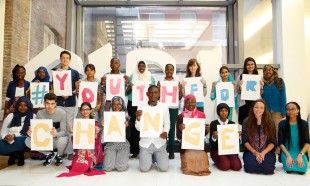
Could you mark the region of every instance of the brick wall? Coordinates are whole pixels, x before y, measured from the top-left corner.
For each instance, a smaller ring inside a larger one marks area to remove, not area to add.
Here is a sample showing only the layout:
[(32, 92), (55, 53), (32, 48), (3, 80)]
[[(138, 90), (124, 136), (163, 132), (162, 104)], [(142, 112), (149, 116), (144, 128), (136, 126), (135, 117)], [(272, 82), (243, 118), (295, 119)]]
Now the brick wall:
[(3, 64), (4, 62), (3, 68), (4, 66), (3, 72), (4, 76), (3, 77), (3, 93), (2, 100), (4, 106), (4, 102), (6, 93), (6, 88), (11, 80), (11, 71), (16, 64), (24, 65), (28, 60), (28, 42), (29, 26), (30, 4), (30, 0), (6, 0), (5, 8), (4, 43)]
[[(4, 75), (3, 79), (2, 100), (3, 106), (4, 106), (6, 91), (8, 84), (11, 80), (11, 72), (16, 64), (24, 65), (43, 50), (44, 38), (44, 25), (48, 26), (57, 36), (57, 40), (58, 46), (65, 48), (66, 20), (66, 0), (6, 0), (5, 8), (4, 43), (3, 73)], [(26, 72), (30, 74), (34, 72)]]
[(57, 36), (57, 45), (61, 47), (65, 48), (66, 21), (66, 0), (32, 0), (31, 11), (31, 18), (30, 37), (29, 60), (30, 60), (37, 55), (43, 50), (44, 40), (44, 25), (48, 26)]

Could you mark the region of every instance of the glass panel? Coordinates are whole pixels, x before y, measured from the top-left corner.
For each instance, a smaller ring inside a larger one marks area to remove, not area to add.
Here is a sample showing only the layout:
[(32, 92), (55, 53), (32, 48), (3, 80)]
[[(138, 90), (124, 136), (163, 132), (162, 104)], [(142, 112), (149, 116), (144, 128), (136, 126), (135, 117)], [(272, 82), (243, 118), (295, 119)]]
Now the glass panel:
[[(142, 48), (152, 48), (162, 50), (175, 58), (178, 64), (186, 64), (188, 59), (197, 57), (200, 52), (210, 52), (219, 48), (220, 53), (218, 55), (224, 65), (227, 63), (227, 45), (226, 22), (226, 8), (218, 7), (135, 7), (131, 8), (99, 7), (84, 8), (84, 54), (86, 56), (108, 43), (112, 44), (113, 56), (118, 56), (123, 64), (126, 62), (126, 56), (128, 52)], [(127, 65), (120, 65), (123, 68)], [(87, 63), (87, 56), (85, 60)]]

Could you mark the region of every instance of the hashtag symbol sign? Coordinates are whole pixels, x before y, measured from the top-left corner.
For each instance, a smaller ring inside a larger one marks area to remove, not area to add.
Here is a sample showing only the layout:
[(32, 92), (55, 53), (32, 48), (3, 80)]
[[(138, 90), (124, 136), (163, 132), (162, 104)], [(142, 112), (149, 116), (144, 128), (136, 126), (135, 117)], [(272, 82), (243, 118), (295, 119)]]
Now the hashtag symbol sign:
[[(32, 92), (31, 99), (35, 102), (36, 106), (38, 103), (41, 103), (42, 104), (44, 99), (44, 95), (49, 92), (48, 91), (47, 89), (46, 91), (46, 85), (43, 85), (42, 87), (42, 91), (39, 90), (40, 86), (38, 86), (40, 85), (36, 86), (36, 91), (34, 92)], [(40, 102), (39, 101), (40, 99)]]

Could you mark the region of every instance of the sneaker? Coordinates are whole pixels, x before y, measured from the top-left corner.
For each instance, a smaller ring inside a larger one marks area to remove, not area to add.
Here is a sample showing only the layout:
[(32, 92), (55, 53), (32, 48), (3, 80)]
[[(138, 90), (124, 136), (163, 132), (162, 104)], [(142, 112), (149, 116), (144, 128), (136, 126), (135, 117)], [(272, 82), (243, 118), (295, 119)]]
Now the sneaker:
[(46, 155), (46, 158), (44, 163), (42, 164), (45, 166), (50, 165), (53, 161), (56, 155), (54, 152), (50, 152), (50, 153)]
[(56, 160), (55, 165), (57, 166), (61, 165), (63, 163), (62, 156), (61, 156), (57, 154), (55, 157), (55, 162)]

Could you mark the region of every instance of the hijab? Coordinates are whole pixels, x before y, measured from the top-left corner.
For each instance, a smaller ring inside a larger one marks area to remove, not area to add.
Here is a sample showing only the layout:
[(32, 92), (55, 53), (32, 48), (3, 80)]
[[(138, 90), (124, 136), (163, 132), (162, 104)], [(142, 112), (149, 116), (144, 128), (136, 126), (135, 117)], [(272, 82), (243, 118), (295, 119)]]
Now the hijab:
[[(30, 119), (33, 119), (33, 106), (31, 102), (28, 97), (24, 96), (21, 96), (17, 101), (15, 105), (13, 116), (13, 117), (10, 124), (9, 123), (8, 128), (17, 127), (21, 126), (21, 118), (25, 116), (26, 116), (24, 123), (24, 124), (21, 131), (20, 132), (22, 136), (26, 136), (30, 125)], [(21, 113), (18, 109), (19, 105), (23, 102), (27, 105), (28, 109), (28, 111), (24, 113)]]
[[(31, 81), (33, 82), (37, 80), (39, 80), (41, 82), (49, 82), (50, 78), (49, 74), (46, 68), (42, 66), (40, 66), (35, 72), (35, 78)], [(39, 70), (44, 70), (45, 74), (46, 74), (44, 79), (40, 79), (38, 76)]]
[[(195, 108), (191, 111), (186, 108), (186, 107), (185, 105), (185, 109), (182, 113), (182, 117), (185, 118), (205, 118), (205, 114), (197, 109), (196, 105)], [(190, 99), (194, 99), (196, 102), (196, 99), (194, 95), (193, 94), (189, 94), (185, 96), (184, 101), (185, 102), (189, 100)]]

